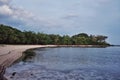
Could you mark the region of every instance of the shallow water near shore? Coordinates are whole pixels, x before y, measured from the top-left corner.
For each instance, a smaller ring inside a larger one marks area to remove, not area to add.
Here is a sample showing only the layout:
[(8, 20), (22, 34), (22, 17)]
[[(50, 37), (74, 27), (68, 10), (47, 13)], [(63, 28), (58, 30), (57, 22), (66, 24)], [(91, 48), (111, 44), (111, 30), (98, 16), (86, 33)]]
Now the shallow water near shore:
[[(98, 48), (82, 48), (76, 47), (78, 48), (70, 47), (60, 47), (56, 48), (40, 48), (33, 51), (36, 53), (36, 56), (30, 59), (29, 59), (25, 62), (20, 61), (19, 63), (15, 64), (9, 68), (7, 70), (5, 76), (6, 76), (12, 80), (120, 80), (120, 68), (119, 70), (120, 64), (120, 47), (116, 47)], [(12, 74), (15, 73), (15, 74), (13, 77)]]

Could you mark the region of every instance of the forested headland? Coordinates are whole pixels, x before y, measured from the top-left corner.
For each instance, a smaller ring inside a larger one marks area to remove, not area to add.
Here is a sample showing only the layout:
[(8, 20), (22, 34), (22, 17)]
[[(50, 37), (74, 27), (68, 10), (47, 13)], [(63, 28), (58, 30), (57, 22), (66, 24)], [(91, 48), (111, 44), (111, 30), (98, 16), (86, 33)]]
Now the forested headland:
[(109, 37), (102, 35), (89, 35), (85, 33), (80, 33), (72, 36), (66, 35), (60, 36), (62, 35), (54, 34), (47, 34), (38, 32), (38, 33), (31, 31), (22, 31), (17, 29), (10, 26), (5, 25), (1, 24), (0, 25), (0, 44), (33, 44), (48, 45), (50, 44), (55, 45), (109, 45), (106, 41), (106, 39)]

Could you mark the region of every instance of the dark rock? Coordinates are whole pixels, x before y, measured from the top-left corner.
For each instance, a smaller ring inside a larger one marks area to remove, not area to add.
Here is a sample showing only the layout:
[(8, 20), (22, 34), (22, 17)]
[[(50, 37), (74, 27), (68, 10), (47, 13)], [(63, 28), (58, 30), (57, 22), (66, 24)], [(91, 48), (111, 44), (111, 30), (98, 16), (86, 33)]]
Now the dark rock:
[(32, 76), (33, 76), (32, 72), (31, 75)]
[(14, 72), (13, 71), (12, 76), (15, 76), (16, 72)]

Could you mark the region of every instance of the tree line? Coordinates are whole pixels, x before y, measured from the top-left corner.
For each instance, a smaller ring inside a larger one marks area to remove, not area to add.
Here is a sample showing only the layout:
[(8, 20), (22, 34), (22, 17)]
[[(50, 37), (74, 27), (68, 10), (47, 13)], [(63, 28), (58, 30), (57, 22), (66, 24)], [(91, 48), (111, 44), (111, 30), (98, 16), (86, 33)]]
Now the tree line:
[(21, 31), (17, 29), (10, 26), (5, 25), (1, 24), (0, 25), (0, 44), (34, 44), (49, 45), (49, 44), (56, 45), (109, 45), (106, 41), (107, 37), (108, 38), (107, 36), (99, 35), (89, 35), (85, 33), (81, 33), (76, 35), (71, 36), (67, 35), (62, 35), (64, 36), (54, 34), (50, 34), (40, 33), (41, 32), (36, 33), (32, 31)]

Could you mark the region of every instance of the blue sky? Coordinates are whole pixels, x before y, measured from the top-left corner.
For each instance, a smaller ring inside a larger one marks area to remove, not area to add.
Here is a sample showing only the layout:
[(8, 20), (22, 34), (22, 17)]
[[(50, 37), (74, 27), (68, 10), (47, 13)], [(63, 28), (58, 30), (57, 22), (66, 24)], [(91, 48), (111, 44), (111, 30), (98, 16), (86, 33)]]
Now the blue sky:
[(108, 36), (108, 40), (106, 40), (112, 44), (120, 44), (120, 35), (119, 37), (120, 31), (120, 0), (0, 0), (0, 23), (3, 24), (10, 25), (21, 30), (31, 30), (37, 32), (51, 33), (64, 35), (65, 34), (71, 35), (84, 32), (90, 34), (100, 35), (104, 35)]

